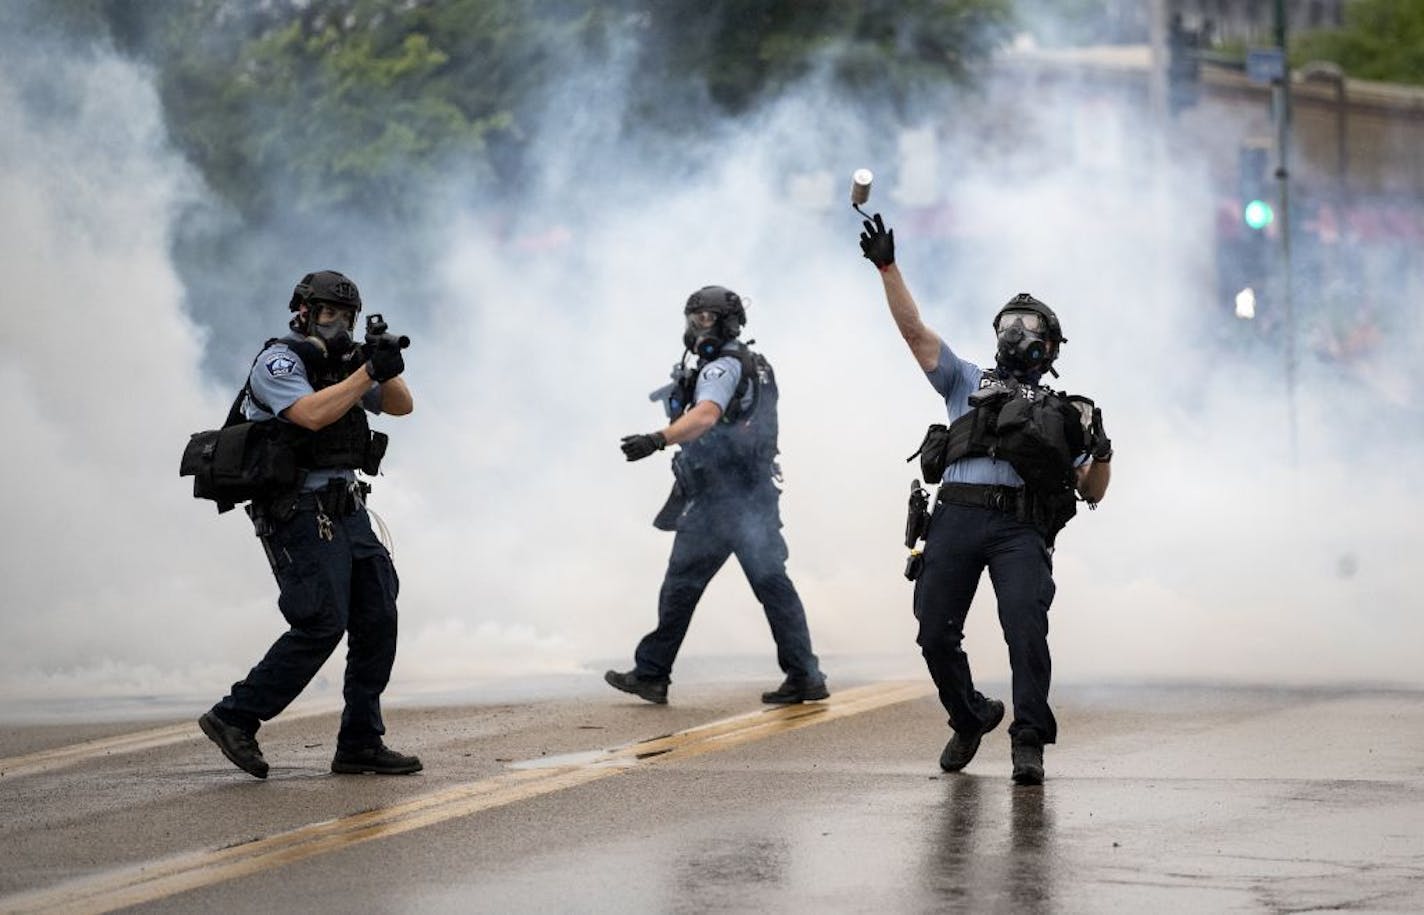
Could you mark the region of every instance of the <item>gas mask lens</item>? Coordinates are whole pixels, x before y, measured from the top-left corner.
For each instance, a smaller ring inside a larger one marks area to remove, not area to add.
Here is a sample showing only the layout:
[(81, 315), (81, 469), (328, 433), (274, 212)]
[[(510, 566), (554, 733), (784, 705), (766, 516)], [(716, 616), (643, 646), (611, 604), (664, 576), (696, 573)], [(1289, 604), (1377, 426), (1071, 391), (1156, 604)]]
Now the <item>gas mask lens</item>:
[(690, 326), (700, 330), (706, 330), (711, 328), (716, 324), (718, 317), (717, 313), (710, 310), (698, 310), (688, 314), (688, 322)]
[(324, 304), (317, 304), (316, 319), (317, 326), (323, 328), (325, 333), (336, 333), (340, 329), (344, 329), (348, 334), (352, 331), (352, 327), (354, 315), (351, 309)]
[(1007, 312), (1000, 316), (996, 329), (999, 334), (1013, 326), (1016, 321), (1021, 321), (1025, 331), (1032, 333), (1043, 334), (1047, 329), (1046, 321), (1037, 312)]

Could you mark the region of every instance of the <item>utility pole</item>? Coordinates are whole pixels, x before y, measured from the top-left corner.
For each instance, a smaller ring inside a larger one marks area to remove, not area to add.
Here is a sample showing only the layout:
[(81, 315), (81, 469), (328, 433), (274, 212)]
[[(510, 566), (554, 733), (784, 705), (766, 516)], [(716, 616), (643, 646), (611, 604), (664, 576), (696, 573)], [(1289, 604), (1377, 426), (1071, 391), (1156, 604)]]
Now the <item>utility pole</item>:
[(1168, 16), (1166, 0), (1150, 0), (1149, 29), (1149, 45), (1150, 59), (1148, 93), (1150, 110), (1158, 125), (1166, 125), (1168, 121), (1168, 72), (1167, 26)]
[(1283, 307), (1285, 340), (1285, 370), (1287, 393), (1289, 452), (1293, 466), (1298, 462), (1298, 442), (1296, 392), (1297, 382), (1296, 332), (1292, 286), (1291, 247), (1292, 224), (1289, 205), (1289, 148), (1291, 125), (1291, 72), (1287, 54), (1287, 18), (1284, 0), (1274, 0), (1275, 38), (1282, 60), (1281, 77), (1274, 90), (1277, 127), (1277, 167), (1275, 173), (1278, 185), (1279, 221), (1281, 244), (1280, 269), (1280, 287)]

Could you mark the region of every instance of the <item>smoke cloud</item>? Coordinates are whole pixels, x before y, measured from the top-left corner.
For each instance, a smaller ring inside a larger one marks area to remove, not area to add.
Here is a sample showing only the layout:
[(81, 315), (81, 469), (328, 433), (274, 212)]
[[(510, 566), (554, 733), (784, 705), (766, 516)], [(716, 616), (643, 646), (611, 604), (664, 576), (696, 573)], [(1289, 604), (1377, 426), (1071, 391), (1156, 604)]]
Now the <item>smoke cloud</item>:
[[(1325, 363), (1304, 348), (1296, 393), (1297, 445), (1290, 447), (1287, 394), (1279, 348), (1243, 337), (1213, 300), (1210, 191), (1203, 163), (1178, 147), (1169, 156), (1147, 112), (1105, 103), (1070, 85), (1030, 96), (994, 81), (980, 94), (938, 91), (909, 131), (887, 138), (874, 114), (843, 105), (820, 78), (732, 124), (688, 125), (689, 169), (619, 128), (635, 55), (627, 47), (549, 87), (530, 185), (445, 213), (434, 301), (402, 302), (400, 281), (332, 260), (333, 246), (290, 239), (280, 264), (252, 281), (273, 289), (267, 335), (282, 332), (289, 285), (308, 269), (339, 268), (360, 283), (367, 307), (416, 340), (406, 356), (416, 413), (374, 422), (394, 439), (371, 503), (390, 530), (401, 580), (402, 637), (392, 696), (500, 675), (583, 674), (629, 662), (635, 641), (652, 626), (670, 538), (649, 525), (671, 482), (665, 454), (630, 466), (617, 449), (619, 436), (661, 427), (660, 408), (646, 399), (681, 353), (682, 304), (693, 288), (721, 283), (747, 298), (750, 336), (779, 373), (788, 563), (828, 674), (872, 654), (891, 672), (919, 672), (901, 539), (911, 451), (945, 410), (893, 329), (875, 271), (859, 256), (859, 219), (847, 205), (850, 171), (869, 166), (878, 175), (871, 203), (896, 230), (900, 262), (927, 322), (962, 356), (979, 363), (992, 357), (991, 315), (1014, 293), (1029, 290), (1058, 310), (1067, 334), (1059, 386), (1097, 398), (1118, 452), (1111, 491), (1097, 512), (1082, 511), (1058, 539), (1053, 637), (1059, 682), (1185, 679), (1285, 683), (1420, 681), (1415, 656), (1424, 625), (1408, 608), (1407, 562), (1423, 545), (1406, 469), (1421, 462), (1420, 390), (1389, 356), (1419, 348), (1417, 296), (1376, 365)], [(0, 386), (7, 436), (0, 659), (0, 712), (40, 697), (181, 696), (208, 703), (256, 660), (282, 627), (267, 566), (240, 512), (214, 518), (175, 475), (187, 434), (217, 424), (261, 340), (235, 341), (231, 363), (205, 373), (201, 355), (223, 306), (221, 291), (182, 290), (170, 254), (177, 214), (205, 201), (204, 187), (166, 143), (160, 109), (146, 71), (101, 49), (59, 58), (11, 37), (0, 73), (0, 188), (6, 283)], [(683, 656), (747, 655), (763, 659), (768, 683), (779, 676), (762, 614), (734, 563), (705, 594)], [(970, 618), (968, 649), (983, 679), (1009, 674), (987, 578)], [(339, 683), (340, 651), (314, 692)]]

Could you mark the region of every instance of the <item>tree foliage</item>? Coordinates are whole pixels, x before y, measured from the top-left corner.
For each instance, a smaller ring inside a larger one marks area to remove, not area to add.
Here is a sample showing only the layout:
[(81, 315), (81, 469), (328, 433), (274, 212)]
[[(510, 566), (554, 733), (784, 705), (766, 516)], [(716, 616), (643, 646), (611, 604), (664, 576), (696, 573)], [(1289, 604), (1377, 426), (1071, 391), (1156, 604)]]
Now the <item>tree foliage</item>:
[(626, 94), (588, 105), (604, 135), (678, 171), (696, 171), (717, 148), (714, 142), (697, 143), (810, 78), (829, 79), (847, 98), (888, 121), (923, 90), (964, 79), (1006, 34), (1013, 0), (162, 0), (10, 0), (32, 10), (28, 19), (72, 42), (108, 41), (152, 70), (170, 138), (214, 193), (178, 215), (172, 253), (194, 311), (214, 332), (209, 356), (265, 332), (284, 282), (315, 266), (350, 267), (397, 282), (411, 302), (431, 296), (430, 263), (442, 248), (432, 238), (464, 198), (513, 202), (543, 166), (545, 119), (608, 87)]
[(401, 219), (411, 216), (421, 188), (455, 162), (466, 175), (515, 179), (539, 90), (581, 62), (593, 61), (618, 37), (636, 38), (638, 79), (629, 110), (629, 129), (641, 130), (691, 115), (733, 117), (785, 90), (819, 67), (829, 71), (844, 89), (897, 106), (919, 87), (967, 77), (974, 62), (986, 56), (1006, 32), (1011, 0), (548, 0), (386, 0), (197, 0), (158, 4), (137, 0), (67, 0), (69, 9), (100, 10), (121, 45), (154, 65), (171, 134), (216, 191), (249, 218), (357, 207)]
[(1339, 64), (1349, 76), (1363, 79), (1418, 84), (1424, 84), (1424, 3), (1393, 0), (1355, 0), (1345, 7), (1345, 22), (1343, 28), (1308, 32), (1297, 37), (1291, 50), (1292, 63), (1297, 66), (1311, 60), (1328, 60)]

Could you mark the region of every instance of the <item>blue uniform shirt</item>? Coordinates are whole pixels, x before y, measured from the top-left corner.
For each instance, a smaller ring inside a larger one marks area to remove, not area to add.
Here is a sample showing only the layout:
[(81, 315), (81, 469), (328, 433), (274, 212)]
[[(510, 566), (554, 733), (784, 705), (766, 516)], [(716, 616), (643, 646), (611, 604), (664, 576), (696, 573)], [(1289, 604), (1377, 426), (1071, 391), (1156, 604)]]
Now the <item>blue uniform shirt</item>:
[[(943, 341), (935, 368), (925, 374), (937, 392), (944, 397), (950, 423), (969, 411), (968, 396), (979, 388), (983, 372), (980, 367), (956, 356)], [(988, 485), (1024, 486), (1023, 480), (1008, 462), (984, 456), (962, 458), (947, 465), (942, 482)]]
[(735, 355), (725, 355), (736, 344), (727, 344), (723, 350), (724, 354), (706, 363), (699, 372), (694, 391), (693, 404), (709, 400), (715, 402), (725, 414), (742, 376), (742, 361)]
[[(247, 419), (253, 421), (267, 421), (276, 417), (279, 422), (289, 422), (280, 414), (302, 397), (314, 392), (301, 359), (289, 346), (288, 339), (276, 341), (259, 355), (250, 373), (250, 395), (243, 400), (242, 409)], [(331, 479), (338, 478), (355, 481), (355, 470), (336, 468), (315, 470), (308, 473), (303, 486), (304, 491), (322, 488)], [(361, 404), (369, 413), (380, 414), (381, 389), (378, 384), (363, 396)], [(254, 402), (254, 394), (256, 399), (271, 408), (270, 412)]]

